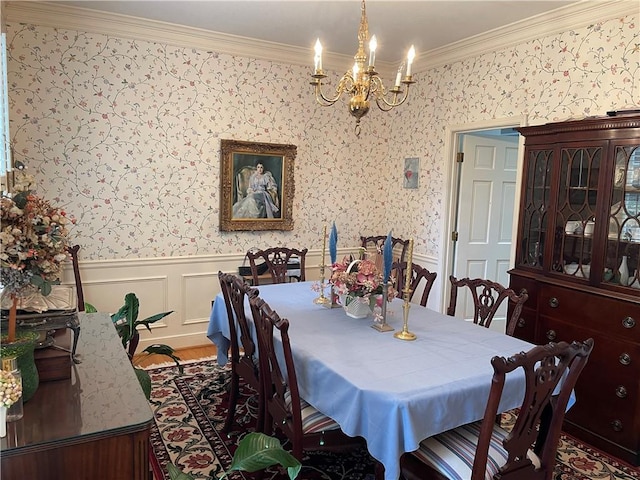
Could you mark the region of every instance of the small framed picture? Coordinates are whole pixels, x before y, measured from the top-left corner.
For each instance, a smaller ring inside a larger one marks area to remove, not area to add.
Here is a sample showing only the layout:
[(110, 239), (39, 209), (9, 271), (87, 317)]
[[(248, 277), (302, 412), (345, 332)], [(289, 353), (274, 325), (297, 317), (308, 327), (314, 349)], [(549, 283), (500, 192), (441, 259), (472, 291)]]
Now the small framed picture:
[(417, 189), (419, 185), (419, 158), (415, 157), (415, 158), (404, 158), (403, 185), (404, 188), (413, 189)]

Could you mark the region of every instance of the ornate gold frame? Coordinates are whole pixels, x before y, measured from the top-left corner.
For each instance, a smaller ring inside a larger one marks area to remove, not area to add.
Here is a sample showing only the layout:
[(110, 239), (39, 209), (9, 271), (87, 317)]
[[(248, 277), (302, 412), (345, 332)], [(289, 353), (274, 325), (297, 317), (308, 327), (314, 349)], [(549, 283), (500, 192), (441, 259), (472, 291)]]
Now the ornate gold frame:
[[(221, 183), (220, 206), (220, 231), (227, 231), (293, 230), (293, 219), (292, 210), (294, 194), (294, 165), (297, 149), (296, 145), (261, 143), (233, 140), (221, 140)], [(279, 218), (233, 218), (233, 206), (236, 202), (239, 188), (237, 177), (241, 170), (251, 166), (258, 160), (263, 163), (266, 170), (272, 173), (278, 185), (278, 196), (280, 205)]]

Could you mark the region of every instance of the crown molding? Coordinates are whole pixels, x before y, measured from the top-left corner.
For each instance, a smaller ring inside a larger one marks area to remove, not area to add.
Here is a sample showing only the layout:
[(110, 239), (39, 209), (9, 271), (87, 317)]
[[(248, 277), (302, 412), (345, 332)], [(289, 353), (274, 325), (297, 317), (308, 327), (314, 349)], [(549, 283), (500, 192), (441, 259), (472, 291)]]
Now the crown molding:
[[(7, 3), (7, 22), (29, 23), (53, 28), (75, 30), (146, 41), (163, 43), (180, 47), (194, 48), (206, 51), (214, 51), (231, 55), (272, 61), (287, 64), (313, 67), (313, 50), (274, 42), (258, 40), (247, 37), (221, 33), (158, 21), (82, 8), (43, 2), (21, 1), (13, 1)], [(346, 55), (327, 53), (323, 58), (326, 69), (335, 69), (341, 70), (352, 63), (353, 58)]]
[(586, 0), (516, 22), (421, 54), (415, 65), (416, 71), (425, 70), (467, 59), (547, 36), (582, 27), (613, 18), (634, 15), (639, 17), (636, 21), (640, 22), (640, 3), (636, 0)]
[[(51, 3), (27, 1), (6, 2), (6, 22), (29, 23), (56, 28), (98, 33), (137, 40), (142, 40), (223, 53), (238, 56), (311, 67), (313, 63), (313, 50), (274, 42), (260, 41), (247, 37), (225, 34), (163, 22)], [(422, 71), (509, 47), (520, 43), (591, 24), (598, 21), (640, 13), (637, 0), (586, 0), (517, 22), (420, 54), (414, 65), (414, 71)], [(351, 56), (327, 52), (323, 58), (325, 70), (346, 71), (354, 61)], [(382, 75), (393, 75), (398, 63), (380, 62), (378, 69)]]

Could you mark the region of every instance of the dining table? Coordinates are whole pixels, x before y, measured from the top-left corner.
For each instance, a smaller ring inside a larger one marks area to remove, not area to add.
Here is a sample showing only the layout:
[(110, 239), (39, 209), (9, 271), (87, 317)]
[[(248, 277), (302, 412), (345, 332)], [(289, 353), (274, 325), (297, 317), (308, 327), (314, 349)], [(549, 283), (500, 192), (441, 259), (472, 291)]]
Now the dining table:
[[(385, 480), (397, 480), (400, 475), (400, 458), (404, 453), (416, 450), (423, 439), (483, 418), (493, 374), (491, 359), (495, 356), (510, 356), (534, 347), (529, 342), (411, 303), (407, 319), (407, 329), (417, 337), (410, 341), (395, 338), (394, 333), (404, 329), (403, 299), (395, 299), (387, 305), (386, 323), (395, 330), (385, 333), (371, 327), (374, 317), (360, 319), (348, 317), (342, 308), (328, 308), (313, 301), (319, 296), (316, 281), (259, 286), (259, 294), (281, 318), (287, 318), (290, 324), (289, 332), (300, 395), (316, 409), (335, 420), (347, 435), (364, 437), (370, 454), (383, 465)], [(217, 348), (217, 360), (220, 365), (227, 363), (230, 329), (224, 299), (219, 293), (212, 307), (207, 335)], [(523, 374), (516, 372), (507, 377), (499, 409), (503, 412), (519, 406), (523, 399), (525, 384)], [(248, 302), (245, 306), (248, 319), (252, 322)]]

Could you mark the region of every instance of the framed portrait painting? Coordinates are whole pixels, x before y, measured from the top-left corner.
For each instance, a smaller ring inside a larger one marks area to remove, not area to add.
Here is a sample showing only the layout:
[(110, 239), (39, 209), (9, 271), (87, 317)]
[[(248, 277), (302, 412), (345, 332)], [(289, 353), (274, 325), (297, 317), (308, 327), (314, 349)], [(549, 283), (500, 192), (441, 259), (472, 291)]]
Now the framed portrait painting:
[(293, 145), (265, 143), (231, 140), (221, 140), (221, 180), (220, 231), (293, 230), (292, 206), (294, 195), (294, 163), (298, 147)]

